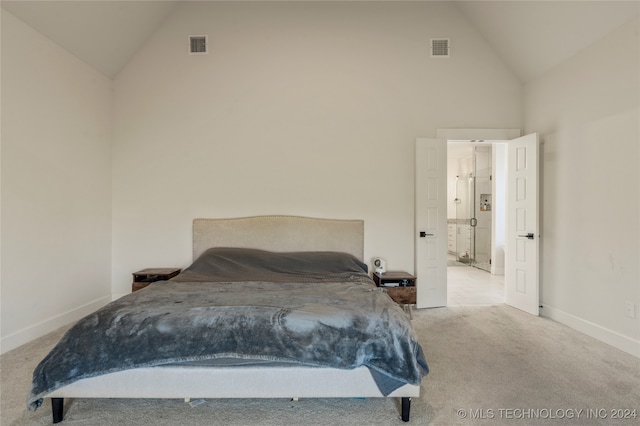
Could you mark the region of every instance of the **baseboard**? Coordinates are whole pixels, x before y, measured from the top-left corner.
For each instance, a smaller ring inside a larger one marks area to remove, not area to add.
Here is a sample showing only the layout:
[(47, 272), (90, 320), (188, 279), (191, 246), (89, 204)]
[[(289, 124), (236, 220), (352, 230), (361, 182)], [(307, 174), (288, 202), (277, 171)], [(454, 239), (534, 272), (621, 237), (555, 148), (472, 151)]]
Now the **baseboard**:
[(55, 316), (31, 326), (24, 328), (4, 337), (0, 341), (0, 353), (5, 353), (22, 345), (62, 327), (78, 320), (102, 307), (111, 301), (111, 294), (95, 300), (76, 308)]
[(111, 301), (114, 301), (130, 293), (123, 293), (121, 294), (112, 294)]
[(610, 345), (634, 356), (640, 358), (640, 342), (629, 337), (608, 329), (596, 324), (547, 305), (543, 303), (540, 315), (566, 325), (587, 335)]

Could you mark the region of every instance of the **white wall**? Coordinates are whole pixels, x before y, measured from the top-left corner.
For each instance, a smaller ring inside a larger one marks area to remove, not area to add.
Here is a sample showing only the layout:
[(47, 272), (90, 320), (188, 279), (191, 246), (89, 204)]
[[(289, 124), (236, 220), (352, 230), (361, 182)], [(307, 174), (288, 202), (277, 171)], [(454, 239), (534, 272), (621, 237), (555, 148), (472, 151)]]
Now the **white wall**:
[[(542, 228), (542, 250), (541, 297), (544, 307), (541, 312), (628, 351), (640, 357), (640, 330), (639, 219), (640, 215), (638, 186), (640, 182), (639, 167), (640, 154), (639, 117), (639, 59), (638, 22), (637, 18), (526, 86), (525, 91), (525, 121), (527, 132), (540, 132), (543, 141)], [(635, 304), (637, 317), (633, 320), (624, 316), (624, 304), (627, 300)]]
[(111, 208), (110, 155), (112, 82), (39, 34), (7, 12), (2, 11), (2, 155), (1, 182), (2, 186), (1, 261), (1, 345), (4, 352), (82, 316), (110, 300), (110, 270)]
[[(130, 292), (131, 273), (140, 268), (156, 266), (186, 266), (191, 258), (191, 220), (196, 217), (224, 217), (269, 214), (365, 219), (365, 258), (386, 257), (389, 268), (413, 271), (414, 226), (413, 159), (415, 138), (434, 136), (436, 127), (520, 128), (522, 124), (521, 85), (451, 4), (444, 2), (339, 2), (223, 3), (195, 2), (181, 5), (115, 80), (115, 104), (113, 169), (113, 291), (115, 295)], [(429, 38), (451, 37), (453, 50), (451, 59), (430, 59)], [(189, 35), (208, 34), (211, 52), (206, 56), (187, 55), (187, 39)]]

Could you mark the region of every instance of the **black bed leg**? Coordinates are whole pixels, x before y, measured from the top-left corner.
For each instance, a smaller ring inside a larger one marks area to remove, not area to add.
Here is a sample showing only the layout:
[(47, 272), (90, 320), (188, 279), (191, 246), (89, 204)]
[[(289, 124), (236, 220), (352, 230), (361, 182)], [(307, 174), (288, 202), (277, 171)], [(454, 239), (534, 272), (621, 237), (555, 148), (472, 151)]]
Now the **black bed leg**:
[(53, 420), (53, 424), (61, 422), (63, 420), (63, 416), (64, 398), (51, 398), (52, 410)]
[(411, 399), (410, 397), (402, 397), (401, 400), (401, 408), (402, 414), (401, 414), (403, 422), (408, 422), (410, 417), (410, 413)]

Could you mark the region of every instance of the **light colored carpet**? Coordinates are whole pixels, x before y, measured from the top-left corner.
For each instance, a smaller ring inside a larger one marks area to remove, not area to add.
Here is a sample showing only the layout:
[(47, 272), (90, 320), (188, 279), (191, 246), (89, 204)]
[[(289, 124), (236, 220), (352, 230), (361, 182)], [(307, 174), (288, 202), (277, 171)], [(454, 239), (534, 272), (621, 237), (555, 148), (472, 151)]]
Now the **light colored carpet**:
[[(640, 423), (640, 359), (625, 353), (548, 319), (533, 317), (505, 305), (454, 307), (414, 311), (414, 327), (424, 348), (432, 372), (422, 382), (421, 397), (413, 399), (410, 425), (473, 425), (477, 424), (522, 425), (635, 425)], [(296, 402), (283, 399), (248, 400), (209, 400), (193, 408), (181, 400), (65, 399), (65, 420), (62, 425), (371, 425), (400, 425), (398, 399), (367, 399), (303, 399)], [(51, 424), (51, 412), (49, 399), (36, 413), (26, 411), (26, 398), (33, 369), (60, 337), (64, 330), (59, 330), (1, 356), (1, 402), (0, 422), (2, 426)], [(625, 414), (623, 410), (636, 410), (636, 419), (614, 419), (615, 414)]]

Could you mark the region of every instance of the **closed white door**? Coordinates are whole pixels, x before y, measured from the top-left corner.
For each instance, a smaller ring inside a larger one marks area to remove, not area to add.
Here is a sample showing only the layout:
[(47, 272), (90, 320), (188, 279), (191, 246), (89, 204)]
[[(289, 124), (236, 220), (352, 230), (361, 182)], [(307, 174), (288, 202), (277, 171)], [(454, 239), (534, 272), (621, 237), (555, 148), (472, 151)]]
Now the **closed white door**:
[(532, 134), (511, 140), (507, 144), (507, 193), (505, 267), (505, 300), (507, 304), (534, 315), (539, 315), (539, 273), (538, 269), (539, 255), (539, 225), (538, 202), (539, 143), (537, 134)]
[(447, 240), (448, 240), (446, 199), (447, 193), (447, 142), (443, 139), (434, 139), (420, 138), (416, 140), (415, 171), (415, 256), (416, 273), (417, 308), (439, 307), (447, 305)]

